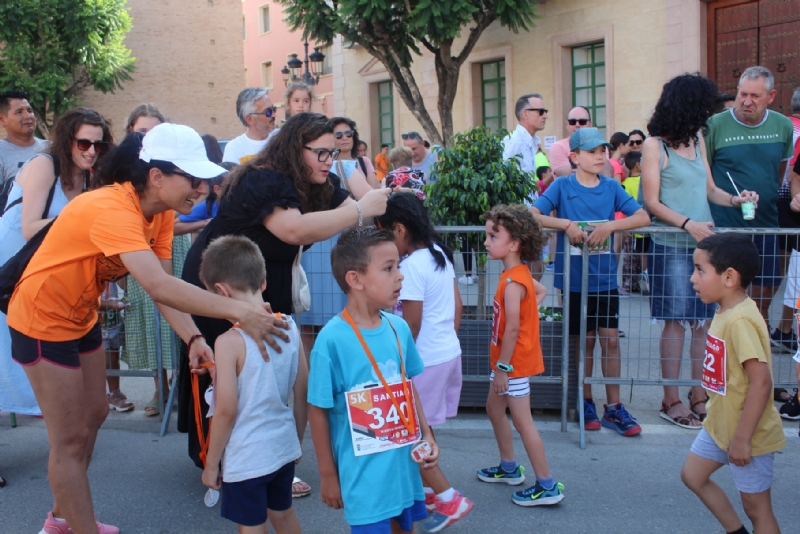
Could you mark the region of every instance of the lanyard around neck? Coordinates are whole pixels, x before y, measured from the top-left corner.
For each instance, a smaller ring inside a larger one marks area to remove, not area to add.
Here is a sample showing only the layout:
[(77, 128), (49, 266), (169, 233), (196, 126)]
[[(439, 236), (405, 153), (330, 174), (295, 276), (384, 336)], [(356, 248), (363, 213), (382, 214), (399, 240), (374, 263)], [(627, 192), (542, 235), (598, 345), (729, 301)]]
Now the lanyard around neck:
[(383, 375), (361, 333), (348, 311), (344, 308), (342, 315), (352, 328), (360, 342), (376, 374), (384, 387), (398, 414), (409, 433), (409, 435), (413, 435), (415, 427), (414, 408), (411, 404), (411, 398), (405, 371), (402, 350), (398, 335), (394, 327), (388, 319), (387, 320), (395, 336), (399, 353), (401, 377), (404, 394), (408, 404), (408, 408), (409, 418), (405, 416)]

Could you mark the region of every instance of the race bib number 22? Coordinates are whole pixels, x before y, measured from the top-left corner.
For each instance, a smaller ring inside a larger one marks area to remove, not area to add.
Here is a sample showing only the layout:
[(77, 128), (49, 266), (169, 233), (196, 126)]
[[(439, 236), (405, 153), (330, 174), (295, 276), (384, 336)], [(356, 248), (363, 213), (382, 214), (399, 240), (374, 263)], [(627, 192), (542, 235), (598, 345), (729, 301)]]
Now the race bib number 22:
[(707, 334), (706, 346), (701, 383), (702, 387), (709, 391), (722, 395), (726, 395), (727, 363), (727, 357), (725, 341), (710, 334)]

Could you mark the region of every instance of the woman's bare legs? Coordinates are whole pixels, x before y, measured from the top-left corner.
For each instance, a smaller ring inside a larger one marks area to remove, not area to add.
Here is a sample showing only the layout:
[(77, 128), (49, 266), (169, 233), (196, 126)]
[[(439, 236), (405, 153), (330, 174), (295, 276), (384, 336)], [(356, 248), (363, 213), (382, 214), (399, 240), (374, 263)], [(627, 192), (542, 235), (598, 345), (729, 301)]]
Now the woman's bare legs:
[(82, 369), (71, 369), (53, 364), (43, 359), (25, 369), (45, 419), (50, 447), (48, 474), (54, 498), (53, 516), (65, 519), (75, 533), (97, 533), (97, 528), (94, 516), (92, 499), (87, 473), (98, 431), (108, 413), (105, 378), (105, 361), (103, 348), (99, 346), (98, 350), (80, 356)]

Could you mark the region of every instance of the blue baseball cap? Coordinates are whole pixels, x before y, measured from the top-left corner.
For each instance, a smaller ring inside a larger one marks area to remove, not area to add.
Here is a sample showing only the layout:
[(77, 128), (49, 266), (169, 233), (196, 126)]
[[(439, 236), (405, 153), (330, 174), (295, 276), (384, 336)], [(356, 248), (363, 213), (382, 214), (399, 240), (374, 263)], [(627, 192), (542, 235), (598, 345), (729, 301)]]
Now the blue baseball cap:
[(607, 142), (596, 128), (580, 128), (573, 133), (570, 137), (570, 150), (573, 151), (577, 149), (584, 150), (593, 150), (601, 145), (613, 150), (613, 146)]

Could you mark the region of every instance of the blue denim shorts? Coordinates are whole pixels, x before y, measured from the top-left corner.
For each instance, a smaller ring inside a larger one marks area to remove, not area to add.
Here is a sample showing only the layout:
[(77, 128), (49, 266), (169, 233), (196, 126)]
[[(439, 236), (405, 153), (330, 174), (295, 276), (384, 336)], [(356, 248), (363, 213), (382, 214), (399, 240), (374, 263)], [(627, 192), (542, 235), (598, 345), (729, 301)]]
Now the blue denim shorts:
[(694, 270), (693, 253), (695, 249), (678, 247), (663, 246), (652, 242), (650, 249), (648, 263), (650, 287), (651, 318), (659, 320), (673, 320), (682, 321), (703, 320), (712, 318), (717, 304), (705, 304), (697, 297), (690, 280)]
[(412, 531), (414, 522), (422, 520), (428, 517), (425, 501), (415, 500), (413, 504), (409, 507), (404, 509), (398, 516), (371, 524), (363, 525), (351, 525), (351, 534), (391, 534), (391, 522), (396, 521), (404, 531)]

